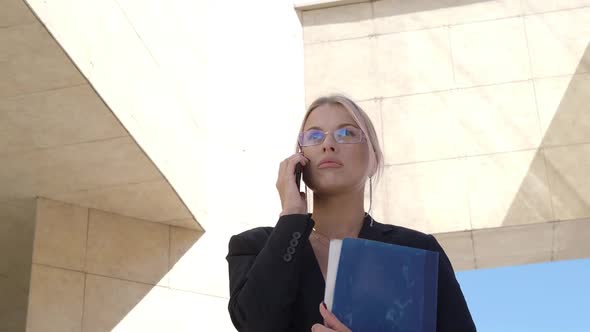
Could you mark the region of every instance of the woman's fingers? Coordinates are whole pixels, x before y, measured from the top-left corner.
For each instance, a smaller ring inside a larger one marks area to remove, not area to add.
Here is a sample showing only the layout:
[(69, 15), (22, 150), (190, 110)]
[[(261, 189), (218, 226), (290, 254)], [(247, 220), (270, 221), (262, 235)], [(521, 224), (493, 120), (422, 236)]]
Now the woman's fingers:
[(295, 168), (298, 163), (301, 163), (303, 167), (308, 164), (308, 159), (300, 153), (296, 153), (283, 161), (280, 165), (279, 170), (279, 174), (277, 183), (277, 187), (283, 179), (289, 181), (294, 178)]
[(290, 174), (294, 174), (295, 172), (295, 168), (298, 163), (302, 164), (302, 166), (304, 166), (308, 163), (308, 159), (300, 153), (297, 153), (287, 160), (288, 165), (286, 171)]
[(337, 319), (335, 315), (328, 310), (323, 302), (320, 305), (320, 312), (324, 320), (324, 325), (316, 324), (312, 326), (312, 332), (351, 332), (351, 330), (343, 324)]
[(335, 331), (323, 325), (319, 324), (316, 324), (312, 326), (311, 332), (335, 332)]
[(287, 214), (303, 214), (307, 213), (307, 202), (304, 195), (301, 195), (300, 191), (297, 186), (295, 174), (295, 166), (299, 163), (305, 166), (309, 160), (300, 153), (296, 153), (283, 161), (280, 165), (276, 186), (280, 197), (282, 209), (281, 216)]
[(322, 302), (320, 305), (320, 312), (323, 318), (324, 318), (325, 326), (339, 332), (351, 332), (351, 330), (338, 320), (336, 316), (326, 308), (325, 304)]

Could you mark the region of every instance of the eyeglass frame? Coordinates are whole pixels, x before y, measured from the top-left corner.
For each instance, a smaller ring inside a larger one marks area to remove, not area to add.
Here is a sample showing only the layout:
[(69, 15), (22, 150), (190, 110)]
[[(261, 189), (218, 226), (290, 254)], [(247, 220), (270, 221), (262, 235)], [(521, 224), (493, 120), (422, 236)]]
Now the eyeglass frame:
[[(322, 131), (318, 129), (308, 129), (307, 131), (301, 132), (299, 133), (298, 138), (298, 144), (300, 148), (304, 147), (315, 146), (323, 144), (326, 138), (331, 131)], [(316, 130), (324, 134), (324, 136), (321, 142), (317, 144), (309, 145), (303, 145), (302, 142), (302, 138), (305, 133), (311, 130)], [(351, 127), (359, 130), (360, 132), (360, 140), (357, 142), (348, 143), (338, 142), (338, 141), (335, 136), (336, 131), (346, 128), (345, 126), (332, 131), (332, 135), (334, 139), (335, 142), (339, 144), (359, 144), (364, 142), (366, 138), (366, 136), (363, 131), (362, 129), (352, 126)]]

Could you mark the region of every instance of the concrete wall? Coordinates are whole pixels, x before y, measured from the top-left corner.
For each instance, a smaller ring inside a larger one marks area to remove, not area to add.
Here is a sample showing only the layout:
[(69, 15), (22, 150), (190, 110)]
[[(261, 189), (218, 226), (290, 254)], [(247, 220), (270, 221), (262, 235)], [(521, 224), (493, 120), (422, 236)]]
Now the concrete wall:
[[(464, 244), (454, 257), (461, 269), (536, 262), (563, 258), (555, 244), (562, 221), (590, 218), (590, 158), (590, 3), (586, 1), (527, 1), (513, 0), (491, 1), (408, 1), (384, 0), (306, 11), (302, 15), (305, 45), (305, 82), (307, 103), (320, 94), (337, 91), (349, 94), (367, 110), (380, 130), (386, 165), (383, 180), (377, 190), (376, 217), (383, 221), (437, 234), (443, 243), (456, 248)], [(588, 257), (590, 249), (580, 240), (577, 255), (568, 254), (565, 258)], [(496, 244), (507, 235), (522, 248)], [(589, 236), (590, 225), (578, 221), (578, 231)]]
[[(32, 0), (28, 3), (117, 117), (167, 178), (205, 230), (223, 226), (228, 222), (259, 223), (259, 218), (273, 222), (280, 209), (274, 190), (274, 175), (279, 161), (292, 151), (297, 131), (297, 122), (304, 106), (303, 93), (303, 54), (300, 22), (291, 2), (282, 1), (201, 1), (197, 3), (174, 1), (163, 4), (158, 1), (75, 1), (49, 2)], [(250, 196), (253, 187), (263, 188), (256, 194), (264, 204), (252, 204), (243, 198)], [(262, 119), (274, 126), (265, 126), (263, 130), (251, 130), (261, 126)], [(229, 202), (235, 208), (226, 209)]]
[(28, 199), (41, 196), (134, 217), (186, 227), (199, 229), (199, 225), (166, 180), (96, 93), (91, 85), (77, 69), (57, 42), (43, 26), (23, 0), (3, 0), (1, 5), (0, 24), (0, 116), (0, 203)]
[(76, 1), (50, 2), (32, 0), (28, 3), (117, 117), (170, 183), (206, 232), (201, 241), (212, 245), (198, 257), (216, 272), (195, 274), (194, 285), (200, 285), (199, 291), (228, 296), (228, 280), (218, 276), (227, 274), (227, 265), (224, 259), (230, 234), (249, 227), (275, 224), (280, 210), (280, 204), (275, 186), (278, 163), (293, 152), (299, 123), (304, 108), (303, 81), (303, 48), (300, 23), (292, 3), (284, 1), (222, 2), (215, 1), (192, 3), (181, 1), (167, 2), (164, 7), (161, 2), (91, 1), (83, 4)]
[[(230, 236), (250, 227), (275, 224), (281, 208), (275, 186), (279, 162), (294, 152), (294, 144), (304, 107), (303, 80), (303, 47), (300, 22), (291, 2), (264, 1), (244, 2), (169, 2), (89, 1), (82, 3), (75, 1), (49, 2), (30, 0), (28, 4), (137, 143), (163, 174), (206, 232), (188, 249), (170, 271), (170, 286), (154, 284), (154, 275), (146, 281), (141, 277), (115, 274), (111, 268), (99, 271), (48, 263), (34, 265), (28, 329), (40, 329), (43, 324), (56, 324), (65, 330), (93, 331), (114, 329), (135, 330), (153, 326), (153, 330), (178, 318), (177, 310), (186, 315), (182, 320), (189, 328), (220, 331), (231, 329), (226, 307), (229, 290), (225, 257)], [(110, 254), (113, 261), (128, 254), (127, 247), (117, 247)], [(63, 292), (69, 304), (53, 303), (52, 291)], [(139, 289), (131, 294), (114, 290), (127, 285)], [(65, 278), (72, 281), (64, 288), (53, 288)], [(162, 318), (152, 313), (159, 309), (172, 312)], [(96, 299), (100, 294), (108, 294), (103, 303)], [(176, 296), (178, 289), (189, 292)], [(165, 300), (161, 297), (173, 296), (177, 299)], [(126, 225), (125, 217), (116, 219)], [(94, 223), (90, 212), (89, 227)], [(120, 230), (113, 226), (111, 232)]]
[[(231, 324), (225, 317), (226, 299), (192, 292), (190, 288), (191, 273), (185, 273), (195, 268), (194, 261), (190, 259), (192, 252), (199, 249), (197, 241), (203, 233), (189, 229), (140, 220), (45, 199), (39, 199), (38, 204), (27, 320), (27, 331), (169, 331), (230, 330)], [(206, 270), (207, 266), (201, 266), (199, 270)]]
[(0, 204), (0, 250), (2, 257), (0, 261), (0, 332), (24, 331), (26, 325), (31, 267), (33, 242), (35, 225), (35, 203), (32, 199), (25, 201), (15, 201), (10, 204), (4, 203)]

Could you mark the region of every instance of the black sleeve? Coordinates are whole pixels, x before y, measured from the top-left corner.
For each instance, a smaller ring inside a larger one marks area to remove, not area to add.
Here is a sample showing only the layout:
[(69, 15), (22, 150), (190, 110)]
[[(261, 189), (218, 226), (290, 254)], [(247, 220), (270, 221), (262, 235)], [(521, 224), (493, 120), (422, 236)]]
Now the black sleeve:
[(449, 259), (443, 249), (435, 238), (429, 234), (430, 242), (429, 246), (431, 250), (439, 253), (438, 291), (437, 318), (437, 332), (475, 332), (476, 328), (459, 284), (456, 279), (455, 274)]
[(304, 243), (309, 240), (309, 235), (313, 228), (314, 223), (310, 216), (301, 214), (281, 216), (270, 236), (256, 236), (248, 232), (234, 236), (230, 239), (227, 259), (229, 266), (230, 291), (229, 312), (233, 323), (238, 331), (275, 332), (281, 332), (286, 330), (290, 324), (292, 317), (292, 306), (296, 298), (302, 261)]

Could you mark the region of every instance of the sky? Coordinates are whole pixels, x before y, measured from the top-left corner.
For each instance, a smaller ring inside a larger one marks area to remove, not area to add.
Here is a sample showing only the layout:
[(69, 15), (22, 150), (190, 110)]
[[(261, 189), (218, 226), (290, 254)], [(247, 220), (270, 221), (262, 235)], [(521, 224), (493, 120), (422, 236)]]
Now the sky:
[(524, 331), (547, 332), (590, 332), (590, 259), (564, 261), (458, 272), (456, 274), (479, 332), (520, 332)]

